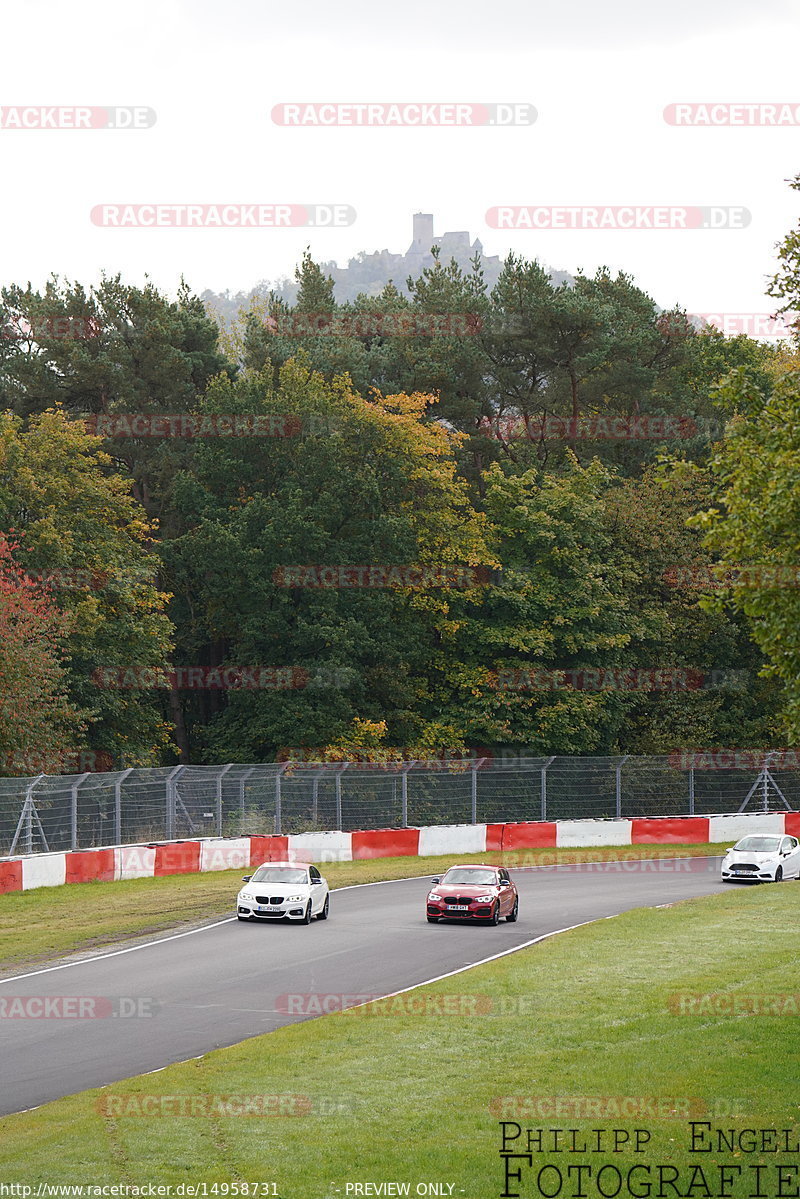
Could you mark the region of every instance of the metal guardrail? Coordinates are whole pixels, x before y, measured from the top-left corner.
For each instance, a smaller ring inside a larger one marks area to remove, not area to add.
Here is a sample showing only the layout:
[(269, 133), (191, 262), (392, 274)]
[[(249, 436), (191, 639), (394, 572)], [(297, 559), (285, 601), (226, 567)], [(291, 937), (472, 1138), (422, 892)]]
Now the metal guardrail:
[(670, 758), (621, 755), (614, 757), (475, 758), (471, 760), (382, 763), (348, 762), (191, 765), (62, 776), (0, 779), (0, 857), (184, 838), (446, 824), (659, 816), (711, 815), (747, 810), (800, 810), (800, 768), (778, 769), (766, 762), (760, 769), (680, 769)]

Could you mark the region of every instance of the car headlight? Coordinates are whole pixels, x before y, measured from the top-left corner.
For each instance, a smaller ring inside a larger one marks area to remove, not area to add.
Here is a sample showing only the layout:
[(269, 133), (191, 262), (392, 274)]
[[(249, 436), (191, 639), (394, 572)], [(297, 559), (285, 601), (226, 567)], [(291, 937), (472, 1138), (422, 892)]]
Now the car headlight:
[(297, 894), (298, 895), (289, 896), (284, 902), (296, 902), (301, 901), (307, 897), (303, 895)]
[(428, 896), (429, 901), (441, 902), (443, 898), (442, 896), (435, 892), (430, 892)]
[(243, 891), (239, 895), (239, 900), (243, 902), (254, 902), (254, 895), (248, 892)]
[(489, 894), (475, 898), (474, 902), (479, 903), (488, 903), (493, 901), (497, 897), (493, 894)]

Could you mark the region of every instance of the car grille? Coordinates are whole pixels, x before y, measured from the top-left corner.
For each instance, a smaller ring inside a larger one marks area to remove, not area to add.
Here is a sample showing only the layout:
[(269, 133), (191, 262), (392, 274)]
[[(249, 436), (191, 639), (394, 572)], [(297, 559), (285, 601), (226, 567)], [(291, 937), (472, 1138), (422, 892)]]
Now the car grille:
[(466, 896), (462, 897), (445, 897), (445, 905), (471, 905), (474, 901), (474, 897), (470, 896)]
[(735, 862), (731, 868), (734, 869), (743, 871), (758, 872), (760, 868), (758, 865), (754, 864)]
[(284, 896), (273, 896), (269, 897), (256, 895), (256, 902), (262, 904), (267, 904), (276, 905), (284, 902)]

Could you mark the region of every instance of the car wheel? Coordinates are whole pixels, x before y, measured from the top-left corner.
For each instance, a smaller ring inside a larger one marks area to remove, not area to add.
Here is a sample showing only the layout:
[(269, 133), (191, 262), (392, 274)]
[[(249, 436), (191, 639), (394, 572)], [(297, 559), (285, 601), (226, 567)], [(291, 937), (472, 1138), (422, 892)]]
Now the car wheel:
[(508, 923), (516, 922), (518, 915), (518, 906), (519, 908), (518, 896), (515, 900), (514, 906), (512, 910), (506, 918)]
[(783, 871), (781, 866), (778, 866), (775, 873), (774, 880), (777, 883), (782, 881), (783, 877)]
[(500, 913), (500, 903), (498, 899), (494, 907), (490, 919), (490, 923), (494, 926), (499, 925)]
[(439, 920), (439, 918), (435, 916), (432, 916), (428, 915), (427, 918), (427, 922), (436, 924)]
[(311, 915), (312, 909), (311, 900), (309, 900), (305, 910), (303, 918), (301, 919), (300, 923), (307, 925), (311, 924)]
[(322, 909), (318, 915), (318, 920), (324, 920), (328, 919), (329, 911), (329, 895), (326, 895), (325, 902)]

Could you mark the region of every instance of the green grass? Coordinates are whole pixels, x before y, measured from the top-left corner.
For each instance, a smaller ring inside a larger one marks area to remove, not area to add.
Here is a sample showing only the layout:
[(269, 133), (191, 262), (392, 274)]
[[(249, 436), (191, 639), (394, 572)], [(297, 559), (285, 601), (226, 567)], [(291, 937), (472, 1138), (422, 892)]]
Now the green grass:
[[(719, 1162), (749, 1165), (792, 1161), (792, 1155), (737, 1152), (689, 1154), (687, 1120), (691, 1116), (721, 1127), (790, 1128), (798, 1123), (797, 1016), (714, 1011), (679, 1012), (672, 997), (681, 993), (722, 993), (725, 997), (800, 994), (800, 962), (794, 952), (800, 885), (737, 888), (667, 908), (637, 910), (566, 934), (415, 992), (402, 1002), (429, 1008), (415, 1013), (394, 1001), (289, 1027), (163, 1071), (71, 1097), (0, 1121), (0, 1180), (7, 1182), (209, 1183), (275, 1180), (281, 1199), (347, 1199), (346, 1183), (410, 1182), (453, 1182), (453, 1196), (486, 1199), (502, 1193), (499, 1118), (536, 1128), (647, 1129), (653, 1138), (644, 1153), (537, 1155), (534, 1165), (673, 1165), (682, 1171)], [(180, 1095), (254, 1095), (301, 1094), (310, 1097), (312, 1113), (294, 1117), (146, 1117), (101, 1115), (97, 1103)], [(535, 1103), (547, 1099), (606, 1098), (602, 1115), (575, 1119), (567, 1109), (554, 1119)], [(491, 999), (489, 1012), (448, 1015), (435, 1010), (443, 995)], [(617, 1116), (607, 1103), (627, 1098), (650, 1103), (673, 1115)], [(539, 1197), (534, 1173), (524, 1169), (520, 1194)], [(754, 1190), (750, 1181), (728, 1192), (743, 1199)], [(763, 1186), (764, 1197), (778, 1195), (772, 1172)], [(586, 1183), (586, 1196), (598, 1199), (594, 1183)], [(521, 1115), (513, 1098), (523, 1096), (527, 1104)]]
[[(123, 940), (189, 927), (231, 914), (243, 870), (226, 871), (117, 882), (76, 884), (0, 895), (0, 974), (7, 974), (69, 954), (102, 948)], [(405, 857), (325, 864), (322, 870), (332, 887), (442, 872), (451, 865), (466, 859), (464, 854), (423, 858)], [(719, 846), (643, 846), (578, 850), (523, 850), (502, 855), (508, 866), (597, 859), (599, 855), (636, 858), (702, 854), (721, 851)], [(500, 861), (500, 854), (467, 855), (471, 860)]]

